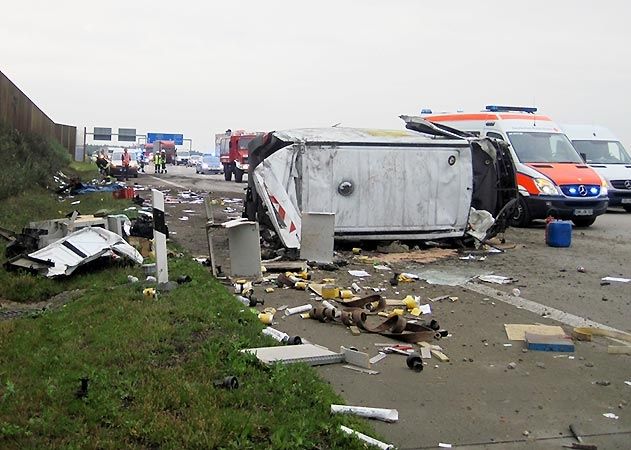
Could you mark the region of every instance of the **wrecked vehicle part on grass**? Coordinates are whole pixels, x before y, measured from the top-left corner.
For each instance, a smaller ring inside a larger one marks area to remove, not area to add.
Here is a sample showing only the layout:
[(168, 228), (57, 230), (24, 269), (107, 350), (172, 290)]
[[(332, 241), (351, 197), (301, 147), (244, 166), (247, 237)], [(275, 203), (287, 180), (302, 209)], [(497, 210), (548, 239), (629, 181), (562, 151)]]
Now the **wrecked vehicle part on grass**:
[(116, 256), (126, 258), (138, 264), (142, 264), (144, 258), (119, 235), (110, 231), (96, 227), (88, 227), (72, 233), (61, 239), (35, 252), (13, 258), (6, 263), (7, 269), (26, 269), (41, 273), (49, 277), (72, 274), (78, 267), (104, 256)]
[(27, 254), (43, 248), (63, 238), (73, 232), (89, 227), (97, 227), (106, 229), (115, 233), (123, 237), (129, 234), (131, 222), (127, 216), (122, 214), (116, 215), (110, 215), (103, 217), (97, 217), (93, 215), (81, 215), (74, 211), (65, 218), (34, 222), (30, 222), (28, 226), (24, 228), (20, 234), (15, 235), (15, 239), (6, 246), (5, 253), (6, 258), (10, 259), (20, 255)]
[(425, 240), (445, 238), (464, 238), (467, 231), (471, 208), (488, 211), (492, 216), (498, 218), (485, 234), (486, 239), (506, 228), (504, 217), (517, 193), (512, 163), (498, 143), (488, 139), (478, 139), (449, 134), (435, 127), (433, 137), (406, 130), (376, 130), (345, 128), (300, 129), (272, 132), (257, 138), (250, 143), (250, 168), (244, 215), (274, 229), (287, 248), (299, 248), (303, 212), (326, 212), (335, 214), (334, 236), (338, 240)]

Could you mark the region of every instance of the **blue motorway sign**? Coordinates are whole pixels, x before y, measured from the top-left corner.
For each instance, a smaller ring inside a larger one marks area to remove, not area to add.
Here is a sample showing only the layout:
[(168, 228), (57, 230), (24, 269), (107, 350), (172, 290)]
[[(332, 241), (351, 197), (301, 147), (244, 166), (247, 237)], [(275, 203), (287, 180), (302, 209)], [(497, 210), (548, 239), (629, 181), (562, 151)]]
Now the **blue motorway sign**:
[(156, 141), (173, 141), (175, 145), (183, 145), (183, 134), (161, 133), (147, 133), (147, 143), (152, 143)]

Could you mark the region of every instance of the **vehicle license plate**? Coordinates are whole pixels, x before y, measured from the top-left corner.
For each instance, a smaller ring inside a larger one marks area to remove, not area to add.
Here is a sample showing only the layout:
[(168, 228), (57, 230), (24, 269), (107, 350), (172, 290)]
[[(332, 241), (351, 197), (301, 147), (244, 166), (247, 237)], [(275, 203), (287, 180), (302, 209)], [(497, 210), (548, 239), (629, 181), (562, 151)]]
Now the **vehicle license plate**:
[(631, 198), (623, 198), (621, 201), (622, 204), (631, 204)]
[(574, 215), (577, 216), (586, 216), (593, 215), (593, 209), (575, 209), (574, 211)]

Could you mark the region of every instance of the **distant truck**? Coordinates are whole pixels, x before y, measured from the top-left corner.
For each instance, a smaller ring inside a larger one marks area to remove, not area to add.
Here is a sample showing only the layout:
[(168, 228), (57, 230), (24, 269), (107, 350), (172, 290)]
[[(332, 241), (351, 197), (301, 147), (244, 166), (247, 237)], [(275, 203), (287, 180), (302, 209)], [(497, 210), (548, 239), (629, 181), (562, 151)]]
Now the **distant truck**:
[(219, 135), (216, 135), (216, 143), (218, 144), (220, 160), (223, 166), (225, 181), (231, 181), (233, 173), (235, 182), (240, 183), (243, 181), (243, 175), (249, 171), (249, 163), (248, 144), (256, 137), (263, 133), (252, 132), (236, 131)]
[(174, 141), (154, 141), (154, 143), (146, 144), (145, 149), (147, 153), (150, 152), (154, 154), (161, 151), (161, 150), (165, 150), (166, 156), (166, 162), (169, 164), (176, 164), (176, 147)]
[(597, 172), (600, 176), (604, 178), (608, 185), (609, 206), (622, 206), (627, 212), (631, 212), (631, 158), (620, 141), (611, 131), (604, 127), (595, 125), (562, 125), (563, 130), (571, 141), (573, 145), (581, 155), (587, 164)]

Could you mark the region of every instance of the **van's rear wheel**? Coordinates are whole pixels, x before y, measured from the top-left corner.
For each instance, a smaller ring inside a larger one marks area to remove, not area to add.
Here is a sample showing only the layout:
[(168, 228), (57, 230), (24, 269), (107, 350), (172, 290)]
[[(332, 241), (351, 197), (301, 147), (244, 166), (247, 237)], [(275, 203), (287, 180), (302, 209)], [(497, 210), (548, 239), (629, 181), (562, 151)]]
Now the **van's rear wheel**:
[(223, 164), (224, 170), (224, 175), (225, 181), (231, 181), (232, 177), (232, 165), (230, 164)]
[(576, 227), (582, 228), (591, 226), (595, 221), (597, 217), (585, 217), (581, 218), (573, 218), (572, 221)]
[(236, 183), (240, 183), (243, 181), (243, 177), (244, 171), (241, 169), (237, 167), (235, 167), (234, 170), (235, 177), (235, 181)]
[(522, 195), (519, 195), (518, 201), (510, 221), (512, 226), (519, 227), (528, 227), (531, 223), (531, 219), (529, 211), (525, 201)]

